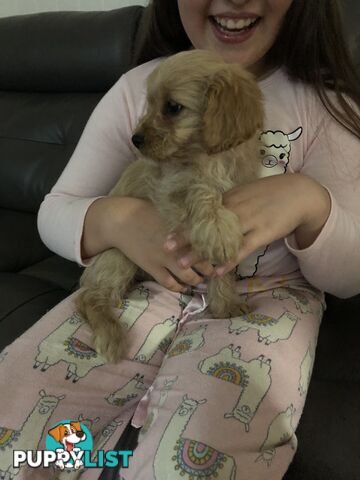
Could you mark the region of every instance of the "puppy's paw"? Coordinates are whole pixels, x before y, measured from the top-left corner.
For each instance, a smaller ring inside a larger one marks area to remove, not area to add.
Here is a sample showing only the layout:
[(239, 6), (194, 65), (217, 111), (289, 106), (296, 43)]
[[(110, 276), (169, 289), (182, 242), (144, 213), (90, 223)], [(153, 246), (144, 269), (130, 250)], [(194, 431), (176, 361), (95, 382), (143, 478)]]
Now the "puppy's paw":
[(242, 240), (243, 236), (240, 224), (237, 216), (227, 209), (220, 209), (215, 217), (209, 219), (205, 219), (192, 227), (191, 234), (191, 243), (196, 253), (203, 258), (208, 258), (213, 264), (221, 264), (236, 260), (240, 248), (242, 244)]

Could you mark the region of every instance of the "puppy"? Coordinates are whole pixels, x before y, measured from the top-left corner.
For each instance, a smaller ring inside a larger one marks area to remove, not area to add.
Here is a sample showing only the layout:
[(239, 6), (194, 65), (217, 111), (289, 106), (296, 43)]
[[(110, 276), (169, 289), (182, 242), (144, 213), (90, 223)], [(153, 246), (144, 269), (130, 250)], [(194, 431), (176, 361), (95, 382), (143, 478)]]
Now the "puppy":
[[(192, 50), (174, 55), (161, 62), (148, 78), (147, 87), (147, 110), (137, 127), (132, 138), (140, 157), (128, 167), (109, 195), (130, 196), (151, 200), (158, 210), (169, 233), (185, 229), (189, 231), (192, 248), (202, 258), (214, 264), (221, 264), (235, 260), (242, 243), (242, 231), (238, 217), (222, 204), (222, 194), (234, 187), (258, 179), (259, 159), (259, 135), (264, 120), (261, 92), (251, 75), (236, 64), (228, 64), (215, 54), (205, 50)], [(112, 309), (117, 306), (134, 284), (135, 276), (140, 269), (115, 247), (98, 255), (94, 263), (85, 269), (80, 284), (83, 288), (77, 298), (76, 304), (79, 311), (93, 329), (95, 349), (110, 362), (117, 362), (125, 352), (125, 333), (119, 320), (114, 318)], [(220, 318), (239, 315), (243, 312), (235, 293), (235, 272), (209, 279), (207, 285), (209, 307), (213, 315)], [(152, 277), (145, 274), (144, 279)]]

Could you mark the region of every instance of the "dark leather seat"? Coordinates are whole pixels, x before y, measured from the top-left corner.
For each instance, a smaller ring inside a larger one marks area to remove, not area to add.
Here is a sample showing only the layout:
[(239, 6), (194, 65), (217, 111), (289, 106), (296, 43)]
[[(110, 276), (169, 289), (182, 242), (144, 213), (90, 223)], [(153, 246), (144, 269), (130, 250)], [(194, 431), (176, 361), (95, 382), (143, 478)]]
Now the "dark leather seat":
[(143, 7), (130, 7), (107, 12), (56, 12), (9, 17), (0, 19), (0, 218), (1, 226), (0, 249), (0, 350), (32, 325), (41, 316), (76, 288), (81, 269), (77, 265), (51, 253), (41, 241), (37, 230), (36, 217), (42, 199), (56, 181), (69, 159), (92, 111), (103, 95), (130, 66), (132, 61), (132, 46), (136, 45), (137, 26), (143, 12)]
[[(40, 318), (43, 314), (76, 289), (81, 269), (75, 264), (53, 254), (41, 243), (36, 226), (36, 216), (40, 203), (57, 179), (70, 157), (91, 112), (102, 96), (122, 74), (131, 67), (139, 30), (138, 26), (143, 14), (143, 7), (129, 7), (108, 12), (61, 12), (19, 16), (0, 19), (0, 222), (1, 226), (0, 247), (0, 350), (20, 335)], [(327, 295), (328, 307), (321, 328), (313, 377), (303, 415), (298, 429), (299, 449), (285, 479), (290, 480), (360, 480), (360, 354), (358, 343), (360, 308), (360, 296), (343, 301)], [(346, 23), (352, 45), (359, 45), (360, 8), (357, 0), (345, 0)], [(137, 431), (129, 426), (117, 444), (116, 449), (135, 448)], [(101, 478), (107, 480), (118, 477), (115, 469), (105, 469)], [(360, 68), (359, 51), (354, 59)]]

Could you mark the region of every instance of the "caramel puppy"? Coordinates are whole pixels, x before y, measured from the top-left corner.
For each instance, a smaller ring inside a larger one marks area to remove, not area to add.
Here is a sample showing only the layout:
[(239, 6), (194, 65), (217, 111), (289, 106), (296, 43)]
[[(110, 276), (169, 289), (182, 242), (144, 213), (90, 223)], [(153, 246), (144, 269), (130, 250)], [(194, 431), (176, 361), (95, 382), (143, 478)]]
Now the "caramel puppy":
[[(132, 196), (151, 200), (159, 211), (169, 233), (186, 229), (190, 231), (192, 248), (201, 256), (215, 265), (235, 260), (242, 243), (242, 232), (238, 217), (222, 205), (222, 194), (234, 187), (256, 179), (259, 166), (259, 136), (263, 121), (262, 95), (252, 76), (236, 64), (227, 64), (218, 56), (208, 51), (192, 50), (169, 57), (160, 63), (148, 78), (147, 89), (147, 109), (131, 139), (138, 149), (140, 158), (129, 166), (109, 195)], [(82, 289), (77, 299), (77, 308), (93, 329), (95, 349), (111, 362), (117, 362), (125, 352), (125, 332), (120, 322), (113, 317), (112, 308), (117, 306), (134, 284), (135, 275), (140, 269), (119, 250), (112, 248), (100, 254), (92, 265), (86, 268), (81, 278)], [(235, 273), (231, 272), (220, 278), (211, 278), (208, 282), (208, 294), (209, 308), (214, 316), (221, 318), (243, 314), (235, 293)]]

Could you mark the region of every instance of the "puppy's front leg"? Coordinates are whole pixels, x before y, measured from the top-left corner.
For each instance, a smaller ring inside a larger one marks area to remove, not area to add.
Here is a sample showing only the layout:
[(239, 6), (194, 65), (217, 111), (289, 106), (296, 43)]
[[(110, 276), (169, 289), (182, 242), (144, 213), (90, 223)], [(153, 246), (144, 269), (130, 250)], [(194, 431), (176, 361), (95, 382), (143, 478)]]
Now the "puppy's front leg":
[(220, 264), (235, 260), (242, 243), (242, 232), (240, 223), (238, 217), (228, 209), (223, 206), (222, 201), (222, 194), (215, 187), (204, 184), (196, 184), (191, 186), (189, 194), (187, 197), (187, 208), (190, 218), (190, 237), (191, 243), (195, 251), (203, 258), (209, 259), (211, 263)]
[(118, 181), (111, 191), (109, 195), (122, 196), (132, 196), (137, 198), (148, 199), (154, 202), (154, 192), (156, 192), (161, 176), (161, 172), (159, 164), (147, 159), (138, 159), (127, 167)]

